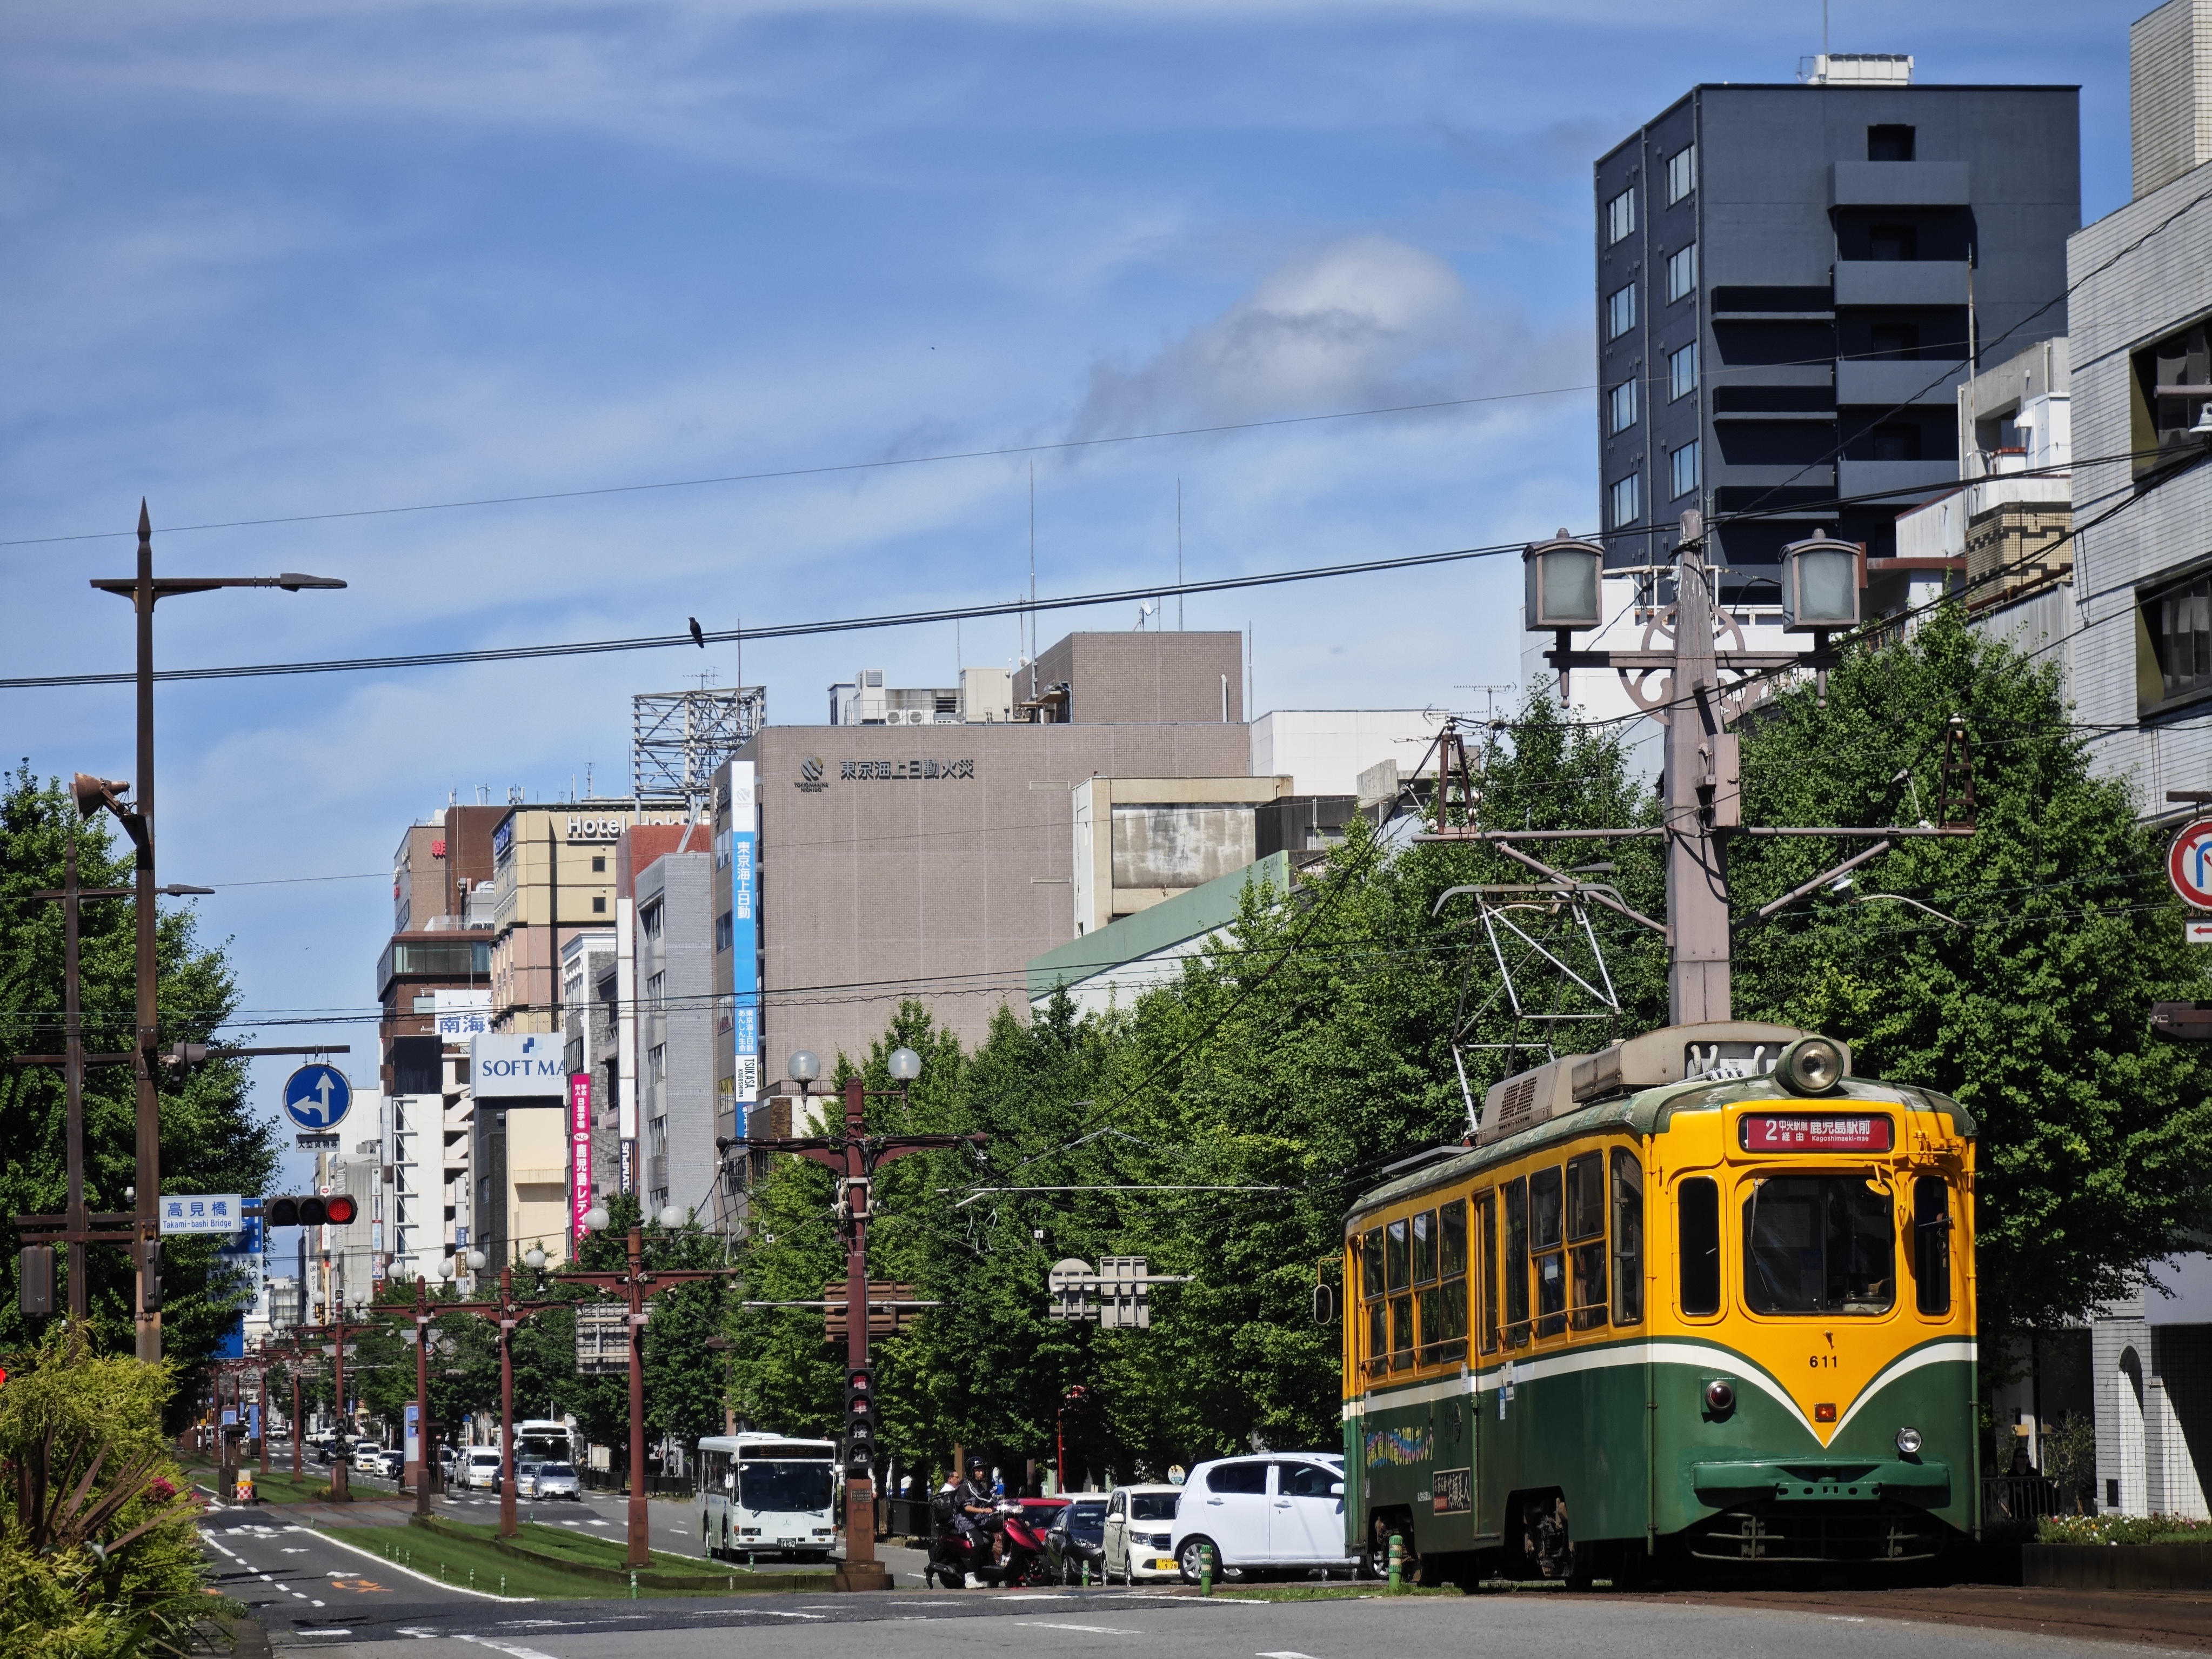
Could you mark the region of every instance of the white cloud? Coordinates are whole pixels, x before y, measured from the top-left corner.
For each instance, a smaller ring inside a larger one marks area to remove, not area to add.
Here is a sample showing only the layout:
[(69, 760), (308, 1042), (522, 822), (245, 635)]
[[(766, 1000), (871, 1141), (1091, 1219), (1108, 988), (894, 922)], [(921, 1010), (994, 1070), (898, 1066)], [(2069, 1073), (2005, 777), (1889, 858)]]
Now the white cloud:
[(1284, 263), (1225, 311), (1133, 365), (1098, 363), (1071, 431), (1076, 436), (1261, 418), (1311, 411), (1362, 408), (1572, 384), (1579, 380), (1570, 338), (1560, 330), (1535, 333), (1513, 307), (1478, 302), (1450, 265), (1430, 253), (1386, 235), (1366, 234), (1347, 237)]

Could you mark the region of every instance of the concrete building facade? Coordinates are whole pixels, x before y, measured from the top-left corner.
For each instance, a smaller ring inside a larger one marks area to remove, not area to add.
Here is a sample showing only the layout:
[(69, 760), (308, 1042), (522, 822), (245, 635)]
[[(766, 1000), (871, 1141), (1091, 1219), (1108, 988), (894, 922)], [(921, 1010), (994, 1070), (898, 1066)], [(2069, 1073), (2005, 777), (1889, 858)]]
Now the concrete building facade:
[(2079, 226), (2078, 97), (2072, 86), (1914, 86), (1908, 58), (1834, 58), (1807, 85), (1699, 85), (1595, 164), (1602, 530), (1613, 569), (1668, 562), (1680, 512), (1700, 507), (1718, 538), (1707, 557), (1724, 570), (1723, 603), (1776, 594), (1780, 547), (1823, 527), (1868, 545), (1875, 608), (1904, 602), (1892, 528), (1899, 510), (1955, 479), (1954, 389), (1981, 362), (2067, 331), (2065, 239)]

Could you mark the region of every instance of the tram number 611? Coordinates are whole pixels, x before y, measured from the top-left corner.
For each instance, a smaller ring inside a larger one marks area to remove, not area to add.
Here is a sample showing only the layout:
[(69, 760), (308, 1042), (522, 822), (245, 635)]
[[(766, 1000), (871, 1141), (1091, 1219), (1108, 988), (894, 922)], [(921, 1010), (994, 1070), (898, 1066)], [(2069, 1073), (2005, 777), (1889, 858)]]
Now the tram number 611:
[(1809, 1358), (1809, 1367), (1813, 1369), (1834, 1368), (1838, 1364), (1838, 1355), (1823, 1355), (1815, 1353)]

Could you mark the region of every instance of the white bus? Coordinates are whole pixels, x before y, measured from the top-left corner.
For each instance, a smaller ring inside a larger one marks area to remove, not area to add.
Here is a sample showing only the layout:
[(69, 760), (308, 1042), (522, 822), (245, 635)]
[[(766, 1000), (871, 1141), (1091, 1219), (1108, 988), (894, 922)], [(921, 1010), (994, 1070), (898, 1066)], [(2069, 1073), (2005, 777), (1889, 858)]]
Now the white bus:
[(802, 1440), (750, 1431), (732, 1436), (704, 1437), (697, 1442), (696, 1480), (702, 1510), (701, 1537), (709, 1557), (773, 1555), (793, 1560), (828, 1561), (835, 1544), (837, 1462), (836, 1443), (826, 1440)]

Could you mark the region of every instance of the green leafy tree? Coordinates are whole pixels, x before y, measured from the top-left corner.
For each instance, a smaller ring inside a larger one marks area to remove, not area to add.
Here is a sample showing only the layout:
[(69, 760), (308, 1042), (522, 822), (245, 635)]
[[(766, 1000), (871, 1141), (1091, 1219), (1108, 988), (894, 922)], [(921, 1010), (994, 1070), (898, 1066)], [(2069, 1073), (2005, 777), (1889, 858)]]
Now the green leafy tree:
[[(1956, 714), (1972, 738), (1976, 833), (1970, 838), (1910, 839), (1858, 872), (1850, 896), (1823, 895), (1739, 936), (1736, 1007), (1847, 1038), (1861, 1073), (1926, 1085), (1957, 1097), (1980, 1121), (1975, 1212), (1983, 1332), (1990, 1338), (2076, 1317), (2185, 1241), (2212, 1183), (2212, 1109), (2199, 1051), (2153, 1034), (2151, 1003), (2206, 996), (2205, 974), (2182, 939), (2182, 912), (2163, 880), (2163, 832), (2138, 820), (2141, 804), (2121, 781), (2093, 775), (2090, 751), (2063, 704), (2056, 669), (1978, 636), (1947, 609), (1905, 641), (1850, 655), (1831, 673), (1825, 705), (1810, 686), (1788, 692), (1753, 727), (1743, 747), (1747, 819), (1769, 823), (1887, 825), (1936, 816), (1946, 726)], [(1790, 839), (1741, 844), (1731, 872), (1740, 915), (1808, 881), (1836, 856), (1834, 843)], [(1944, 913), (1936, 917), (1883, 895), (1901, 894)]]
[[(63, 885), (65, 846), (74, 836), (83, 885), (127, 885), (131, 878), (128, 848), (118, 849), (102, 819), (81, 823), (60, 781), (36, 779), (25, 763), (0, 793), (0, 1201), (9, 1213), (59, 1212), (66, 1201), (64, 1092), (58, 1068), (6, 1064), (15, 1054), (60, 1050), (64, 947), (61, 906), (32, 895)], [(159, 1101), (164, 1191), (259, 1193), (275, 1164), (274, 1132), (249, 1112), (242, 1062), (198, 1066), (181, 1081), (164, 1073)], [(165, 908), (157, 932), (159, 1045), (210, 1040), (236, 1009), (236, 987), (224, 950), (203, 945), (189, 905)], [(251, 1293), (242, 1277), (219, 1258), (216, 1238), (173, 1238), (164, 1243), (164, 1351), (188, 1371), (206, 1357)], [(130, 1047), (135, 1026), (135, 934), (131, 902), (88, 901), (81, 927), (82, 999), (88, 1049), (111, 1052)], [(106, 1066), (88, 1071), (84, 1096), (87, 1203), (99, 1209), (127, 1209), (125, 1191), (135, 1182), (135, 1089), (128, 1067)], [(90, 1339), (100, 1349), (128, 1349), (134, 1344), (132, 1264), (125, 1250), (96, 1246), (88, 1250)], [(34, 1337), (18, 1306), (16, 1255), (0, 1255), (0, 1344), (19, 1345)], [(189, 1412), (192, 1389), (164, 1395), (172, 1412)]]
[(198, 1510), (159, 1426), (173, 1391), (174, 1366), (95, 1352), (87, 1329), (56, 1321), (30, 1352), (10, 1360), (16, 1369), (0, 1395), (0, 1462), (15, 1492), (15, 1503), (0, 1527), (0, 1659), (129, 1659), (149, 1652), (184, 1655), (199, 1623), (213, 1610), (204, 1591), (205, 1571), (193, 1521)]

